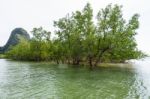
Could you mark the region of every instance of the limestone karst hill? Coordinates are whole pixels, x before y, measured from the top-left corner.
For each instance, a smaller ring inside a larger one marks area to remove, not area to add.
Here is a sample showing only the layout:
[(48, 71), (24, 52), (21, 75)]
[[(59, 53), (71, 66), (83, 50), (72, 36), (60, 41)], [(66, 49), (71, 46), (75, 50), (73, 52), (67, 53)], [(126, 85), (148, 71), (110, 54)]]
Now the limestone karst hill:
[(6, 44), (2, 47), (0, 47), (0, 53), (4, 53), (8, 51), (9, 50), (11, 46), (15, 46), (19, 41), (20, 39), (18, 38), (23, 37), (25, 39), (29, 40), (30, 38), (30, 36), (25, 29), (21, 28), (15, 28), (11, 33), (11, 34)]

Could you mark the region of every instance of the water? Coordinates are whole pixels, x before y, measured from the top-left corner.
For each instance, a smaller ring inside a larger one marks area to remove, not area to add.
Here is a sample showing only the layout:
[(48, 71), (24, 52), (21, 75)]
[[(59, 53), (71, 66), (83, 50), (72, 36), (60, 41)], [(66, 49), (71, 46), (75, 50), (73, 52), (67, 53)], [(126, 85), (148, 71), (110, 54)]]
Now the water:
[(118, 67), (102, 68), (97, 70), (91, 71), (87, 69), (83, 68), (77, 68), (69, 67), (66, 65), (54, 65), (47, 63), (20, 62), (13, 61), (2, 59), (0, 59), (0, 99), (150, 99), (150, 66), (149, 68), (150, 62), (150, 58), (145, 58), (147, 59), (136, 61), (135, 60), (131, 68), (122, 68)]

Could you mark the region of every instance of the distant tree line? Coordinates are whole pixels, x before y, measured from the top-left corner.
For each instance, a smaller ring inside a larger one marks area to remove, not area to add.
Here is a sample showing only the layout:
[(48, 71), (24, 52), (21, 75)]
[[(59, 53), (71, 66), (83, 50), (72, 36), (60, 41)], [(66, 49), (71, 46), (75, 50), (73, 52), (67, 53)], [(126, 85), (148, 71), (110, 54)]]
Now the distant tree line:
[(91, 4), (87, 3), (83, 10), (74, 12), (70, 15), (69, 14), (62, 18), (57, 21), (54, 21), (54, 25), (56, 29), (54, 33), (55, 33), (56, 38), (51, 38), (51, 32), (46, 31), (42, 27), (33, 29), (32, 32), (33, 38), (29, 41), (28, 41), (22, 38), (19, 39), (21, 39), (19, 44), (12, 48), (7, 54), (8, 57), (13, 59), (20, 60), (43, 61), (53, 61), (59, 64), (60, 63), (79, 65), (80, 63), (89, 64), (90, 68), (92, 68), (102, 62), (125, 62), (125, 60), (141, 58), (145, 55), (142, 52), (137, 49), (137, 44), (135, 39), (136, 31), (139, 27), (139, 22), (138, 20), (139, 16), (138, 14), (134, 14), (129, 21), (128, 21), (123, 18), (122, 11), (122, 6), (114, 5), (113, 7), (111, 4), (107, 6), (99, 11), (96, 17), (97, 21), (96, 22), (98, 23), (94, 23), (93, 18), (93, 10), (90, 5)]

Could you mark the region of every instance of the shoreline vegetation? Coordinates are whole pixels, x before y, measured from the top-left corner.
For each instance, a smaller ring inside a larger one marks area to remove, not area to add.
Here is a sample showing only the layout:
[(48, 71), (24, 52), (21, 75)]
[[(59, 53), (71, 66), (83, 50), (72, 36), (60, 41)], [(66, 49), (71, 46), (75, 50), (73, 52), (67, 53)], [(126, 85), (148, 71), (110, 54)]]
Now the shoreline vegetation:
[(2, 54), (0, 54), (0, 59), (6, 58), (6, 55)]
[(93, 15), (93, 10), (90, 4), (87, 3), (82, 11), (76, 11), (66, 15), (65, 17), (61, 18), (57, 21), (54, 21), (54, 25), (55, 29), (54, 33), (55, 37), (51, 38), (51, 32), (44, 30), (42, 27), (38, 28), (34, 28), (31, 32), (33, 37), (29, 40), (24, 39), (23, 37), (19, 37), (20, 41), (15, 47), (11, 47), (9, 51), (5, 53), (6, 57), (12, 59), (16, 60), (37, 61), (53, 61), (58, 64), (62, 63), (63, 64), (68, 64), (79, 65), (83, 63), (88, 66), (92, 69), (102, 63), (108, 62), (111, 63), (124, 63), (126, 60), (142, 58), (142, 57), (146, 56), (144, 53), (137, 49), (137, 44), (135, 39), (136, 31), (139, 27), (139, 20), (138, 22), (139, 15), (135, 14), (128, 20), (124, 20), (122, 12), (122, 6), (114, 5), (107, 5), (105, 9), (100, 9), (96, 17), (97, 21), (93, 21), (94, 16)]

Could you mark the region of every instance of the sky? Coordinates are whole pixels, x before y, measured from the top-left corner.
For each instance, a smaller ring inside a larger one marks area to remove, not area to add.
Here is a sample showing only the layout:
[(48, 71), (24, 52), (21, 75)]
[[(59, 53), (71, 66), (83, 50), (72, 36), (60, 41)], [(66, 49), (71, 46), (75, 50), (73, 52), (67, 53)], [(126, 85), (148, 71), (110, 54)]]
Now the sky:
[(29, 34), (31, 32), (34, 27), (38, 27), (42, 26), (45, 29), (52, 32), (54, 31), (53, 22), (53, 21), (63, 17), (67, 14), (77, 10), (82, 10), (84, 6), (85, 6), (87, 2), (91, 3), (92, 7), (94, 11), (94, 17), (95, 19), (97, 13), (101, 8), (105, 8), (109, 3), (114, 4), (123, 5), (123, 17), (127, 20), (129, 20), (132, 16), (132, 15), (136, 13), (140, 14), (139, 23), (140, 21), (140, 26), (138, 30), (137, 29), (138, 36), (137, 34), (136, 39), (138, 46), (138, 48), (144, 52), (150, 54), (150, 32), (149, 34), (150, 28), (150, 5), (149, 7), (150, 1), (148, 0), (0, 0), (0, 46), (3, 46), (7, 41), (9, 37), (12, 30), (18, 27), (21, 27), (28, 31)]

